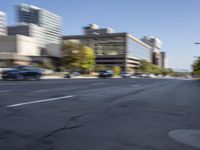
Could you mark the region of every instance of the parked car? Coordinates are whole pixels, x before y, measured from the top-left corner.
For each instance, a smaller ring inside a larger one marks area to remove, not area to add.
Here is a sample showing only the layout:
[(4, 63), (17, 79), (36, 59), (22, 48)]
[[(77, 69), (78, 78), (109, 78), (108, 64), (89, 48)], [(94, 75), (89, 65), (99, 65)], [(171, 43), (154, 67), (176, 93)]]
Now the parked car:
[(157, 77), (153, 74), (148, 74), (147, 77), (150, 78), (155, 78)]
[(68, 78), (72, 78), (80, 75), (80, 73), (78, 72), (74, 72), (70, 73), (65, 74), (65, 76), (63, 77)]
[(54, 73), (54, 71), (49, 69), (45, 69), (41, 68), (41, 71), (43, 75), (49, 75)]
[(134, 75), (137, 77), (146, 78), (149, 76), (146, 74), (142, 73), (138, 73)]
[(126, 72), (122, 72), (121, 77), (124, 78), (131, 78), (131, 75), (130, 74)]
[(138, 72), (134, 74), (136, 77), (144, 77), (144, 74), (140, 72)]
[(103, 70), (99, 72), (99, 78), (108, 78), (113, 76), (113, 71), (111, 70)]
[(2, 79), (6, 79), (4, 80), (11, 79), (21, 80), (30, 79), (35, 79), (39, 80), (41, 78), (42, 74), (42, 70), (38, 68), (30, 66), (16, 66), (18, 67), (14, 67), (9, 70), (5, 71), (2, 72)]

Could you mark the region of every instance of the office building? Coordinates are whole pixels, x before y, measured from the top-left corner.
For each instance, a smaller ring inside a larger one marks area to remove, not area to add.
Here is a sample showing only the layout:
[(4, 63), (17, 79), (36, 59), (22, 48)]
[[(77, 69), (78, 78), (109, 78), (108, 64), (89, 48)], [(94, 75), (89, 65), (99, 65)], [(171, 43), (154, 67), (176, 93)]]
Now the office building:
[(167, 63), (166, 65), (167, 61), (166, 52), (163, 51), (159, 54), (161, 54), (161, 66), (162, 68), (166, 68), (167, 67)]
[(157, 38), (153, 36), (144, 36), (141, 40), (152, 48), (152, 53), (153, 51), (152, 56), (152, 63), (161, 67), (163, 67), (163, 62), (162, 57), (164, 57), (164, 55), (162, 56), (161, 50), (162, 46), (162, 42)]
[(31, 64), (32, 59), (31, 58), (27, 56), (23, 56), (16, 53), (2, 52), (0, 52), (0, 68), (11, 67), (14, 65), (27, 65)]
[(9, 26), (7, 29), (8, 35), (21, 35), (28, 36), (34, 38), (36, 42), (40, 48), (41, 49), (45, 48), (46, 46), (44, 38), (44, 35), (43, 28), (37, 25), (31, 23), (29, 24), (24, 24), (13, 26)]
[(17, 35), (14, 35), (10, 36), (1, 36), (0, 39), (0, 52), (3, 52), (16, 53), (20, 55), (29, 56), (40, 56), (41, 54), (41, 52), (36, 43), (34, 38), (28, 37), (29, 36)]
[(7, 35), (6, 24), (6, 14), (5, 13), (0, 11), (0, 36), (6, 36)]
[(44, 36), (43, 37), (46, 44), (50, 43), (59, 44), (61, 39), (61, 32), (62, 18), (59, 16), (44, 9), (34, 6), (26, 4), (20, 4), (22, 5), (17, 5), (17, 11), (18, 23), (23, 24), (31, 23), (32, 24), (38, 25), (38, 26), (43, 28), (43, 32)]
[(138, 69), (140, 64), (139, 60), (143, 59), (148, 61), (151, 62), (151, 57), (152, 53), (151, 51), (151, 47), (140, 40), (127, 33), (114, 33), (113, 30), (104, 28), (103, 29), (96, 25), (92, 24), (87, 27), (84, 27), (84, 35), (80, 35), (64, 36), (63, 39), (65, 43), (72, 42), (76, 42), (89, 47), (93, 48), (96, 54), (96, 64), (97, 66), (102, 65), (104, 65), (108, 67), (119, 66), (124, 71), (130, 72), (134, 73)]
[(29, 57), (36, 57), (41, 56), (41, 51), (35, 41), (35, 39), (27, 36), (19, 35), (10, 35), (8, 36), (0, 36), (0, 67), (4, 67), (12, 65), (14, 63), (26, 64), (31, 62), (31, 58)]

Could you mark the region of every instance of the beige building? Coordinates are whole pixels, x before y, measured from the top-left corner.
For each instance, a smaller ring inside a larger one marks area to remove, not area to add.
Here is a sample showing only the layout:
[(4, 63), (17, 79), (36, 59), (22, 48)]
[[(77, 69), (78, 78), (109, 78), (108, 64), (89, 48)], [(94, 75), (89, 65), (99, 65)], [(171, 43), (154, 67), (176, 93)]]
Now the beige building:
[(40, 56), (41, 52), (34, 39), (30, 37), (19, 35), (15, 35), (11, 36), (1, 36), (0, 39), (0, 65), (3, 66), (8, 66), (14, 64), (27, 64), (31, 62), (31, 60), (29, 56)]
[(20, 24), (18, 25), (12, 26), (8, 26), (7, 28), (8, 36), (11, 35), (18, 35), (16, 34), (21, 35), (28, 36), (33, 38), (37, 41), (36, 42), (41, 49), (46, 47), (46, 44), (44, 38), (45, 34), (44, 36), (44, 28), (41, 27), (37, 25), (33, 24)]
[(1, 52), (0, 55), (0, 67), (8, 67), (14, 65), (12, 64), (25, 65), (29, 65), (31, 62), (32, 61), (30, 57), (19, 55), (16, 53)]
[(30, 37), (19, 35), (14, 35), (12, 36), (6, 36), (0, 37), (0, 52), (3, 52), (16, 53), (23, 56), (40, 56), (40, 50), (37, 45), (34, 39)]

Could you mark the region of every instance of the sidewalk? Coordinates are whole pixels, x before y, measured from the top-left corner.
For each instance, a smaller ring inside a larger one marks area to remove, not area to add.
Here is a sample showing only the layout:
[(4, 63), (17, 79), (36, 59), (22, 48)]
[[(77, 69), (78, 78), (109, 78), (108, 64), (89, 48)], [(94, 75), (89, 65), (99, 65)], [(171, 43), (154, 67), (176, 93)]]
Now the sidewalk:
[(70, 78), (64, 78), (63, 76), (49, 75), (44, 75), (44, 77), (43, 75), (41, 79), (95, 79), (99, 77), (84, 76), (77, 76)]
[(60, 76), (56, 76), (44, 75), (46, 76), (42, 76), (41, 79), (63, 79), (65, 78)]

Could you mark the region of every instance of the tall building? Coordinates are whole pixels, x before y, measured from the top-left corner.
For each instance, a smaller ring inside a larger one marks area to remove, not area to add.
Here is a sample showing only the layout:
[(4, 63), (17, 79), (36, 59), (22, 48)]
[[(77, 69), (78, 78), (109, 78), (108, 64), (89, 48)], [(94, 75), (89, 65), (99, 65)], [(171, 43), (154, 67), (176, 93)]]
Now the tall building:
[(151, 62), (151, 47), (140, 40), (127, 33), (123, 32), (124, 33), (115, 33), (109, 29), (107, 28), (101, 28), (98, 26), (93, 24), (86, 27), (84, 27), (84, 35), (80, 35), (64, 36), (63, 39), (65, 43), (72, 42), (76, 42), (89, 47), (93, 48), (96, 54), (96, 64), (97, 66), (102, 65), (104, 65), (108, 67), (119, 66), (123, 71), (132, 72), (132, 73), (136, 72), (139, 67), (140, 63), (139, 60), (143, 59), (148, 61)]
[(6, 24), (6, 14), (0, 11), (0, 36), (6, 36), (7, 35)]
[(153, 36), (144, 36), (141, 40), (152, 48), (152, 63), (161, 67), (163, 67), (162, 57), (165, 55), (162, 56), (161, 50), (162, 46), (162, 42), (157, 38)]
[(20, 24), (29, 23), (34, 24), (38, 26), (43, 28), (44, 39), (47, 44), (49, 43), (53, 43), (57, 44), (60, 43), (61, 38), (61, 34), (62, 18), (59, 16), (44, 9), (32, 5), (24, 4), (20, 4), (22, 5), (17, 5), (17, 13), (18, 21)]
[(163, 68), (167, 68), (167, 59), (166, 52), (162, 51), (161, 54), (161, 67)]

